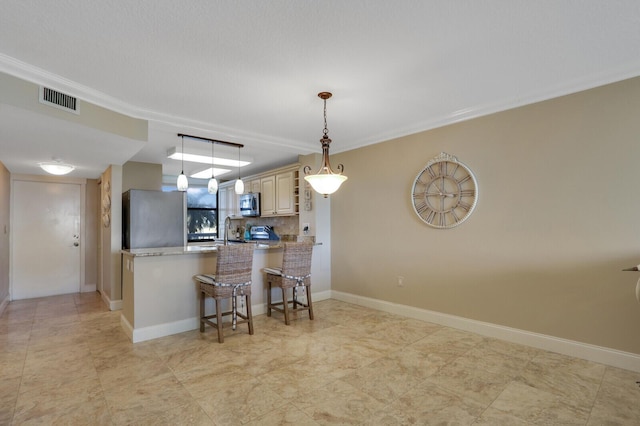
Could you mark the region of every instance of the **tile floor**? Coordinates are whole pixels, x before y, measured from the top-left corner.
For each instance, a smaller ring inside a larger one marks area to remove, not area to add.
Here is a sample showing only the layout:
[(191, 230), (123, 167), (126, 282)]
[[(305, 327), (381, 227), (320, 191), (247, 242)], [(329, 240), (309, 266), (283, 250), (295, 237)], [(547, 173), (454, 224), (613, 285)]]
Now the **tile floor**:
[(311, 321), (303, 314), (287, 328), (277, 312), (270, 319), (264, 315), (255, 317), (255, 336), (248, 336), (246, 326), (226, 337), (224, 344), (217, 344), (215, 331), (209, 328), (205, 334), (194, 331), (132, 345), (120, 328), (118, 312), (109, 312), (95, 293), (59, 296), (11, 302), (0, 319), (0, 424), (132, 425), (282, 425), (362, 424), (367, 425), (443, 424), (468, 425), (640, 425), (640, 374), (380, 312), (333, 300), (315, 303), (316, 321)]

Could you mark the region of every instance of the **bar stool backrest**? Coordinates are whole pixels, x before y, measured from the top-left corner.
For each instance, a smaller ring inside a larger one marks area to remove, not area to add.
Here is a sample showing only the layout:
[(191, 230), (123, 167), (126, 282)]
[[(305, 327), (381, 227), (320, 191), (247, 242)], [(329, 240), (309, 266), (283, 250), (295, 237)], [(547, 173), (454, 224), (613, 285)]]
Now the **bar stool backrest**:
[(313, 243), (301, 242), (286, 242), (284, 244), (282, 270), (283, 285), (286, 287), (290, 286), (294, 286), (297, 284), (297, 280), (287, 277), (295, 277), (299, 279), (308, 279), (311, 272), (311, 268), (313, 247)]
[(248, 244), (240, 244), (221, 246), (217, 246), (217, 257), (215, 277), (216, 284), (221, 285), (234, 285), (243, 284), (251, 282), (252, 271), (253, 253), (255, 245), (246, 243)]

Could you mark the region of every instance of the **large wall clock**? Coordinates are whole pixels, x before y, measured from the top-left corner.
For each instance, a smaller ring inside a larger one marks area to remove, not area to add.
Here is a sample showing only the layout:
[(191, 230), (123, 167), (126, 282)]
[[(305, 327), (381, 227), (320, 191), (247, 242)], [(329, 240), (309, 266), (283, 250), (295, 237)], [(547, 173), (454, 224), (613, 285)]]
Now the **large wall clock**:
[(443, 229), (455, 227), (465, 221), (471, 214), (475, 208), (478, 198), (478, 187), (476, 179), (472, 171), (455, 157), (443, 152), (428, 162), (424, 169), (420, 171), (415, 179), (412, 190), (412, 204), (415, 212), (427, 225)]

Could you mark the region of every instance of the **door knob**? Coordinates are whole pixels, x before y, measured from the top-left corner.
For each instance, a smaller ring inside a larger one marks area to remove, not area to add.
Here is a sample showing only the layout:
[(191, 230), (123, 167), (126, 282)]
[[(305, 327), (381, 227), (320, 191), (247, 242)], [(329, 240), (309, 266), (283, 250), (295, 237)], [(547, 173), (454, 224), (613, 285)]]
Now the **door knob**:
[(74, 242), (73, 244), (75, 247), (79, 246), (79, 243), (78, 242)]

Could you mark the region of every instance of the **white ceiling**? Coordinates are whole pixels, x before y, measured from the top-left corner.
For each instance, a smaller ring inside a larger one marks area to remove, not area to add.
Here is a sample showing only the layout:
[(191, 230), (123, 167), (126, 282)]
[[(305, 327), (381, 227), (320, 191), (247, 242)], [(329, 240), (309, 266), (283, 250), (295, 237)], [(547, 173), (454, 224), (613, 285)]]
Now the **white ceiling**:
[[(179, 144), (178, 132), (246, 144), (241, 153), (256, 162), (241, 171), (246, 175), (295, 161), (298, 155), (321, 151), (318, 140), (322, 135), (322, 101), (315, 95), (322, 90), (335, 94), (328, 102), (328, 123), (332, 154), (458, 121), (640, 75), (640, 3), (636, 0), (486, 0), (482, 1), (372, 0), (274, 1), (116, 0), (2, 0), (0, 17), (0, 71), (38, 84), (42, 84), (115, 111), (149, 121), (149, 141), (141, 143), (0, 103), (0, 160), (13, 173), (40, 173), (35, 164), (55, 156), (79, 166), (70, 176), (96, 178), (110, 164), (122, 164), (128, 160), (162, 163), (164, 174), (178, 175), (180, 163), (166, 158), (166, 150)], [(185, 164), (185, 173), (202, 169), (203, 165)], [(92, 143), (73, 143), (79, 139)]]

